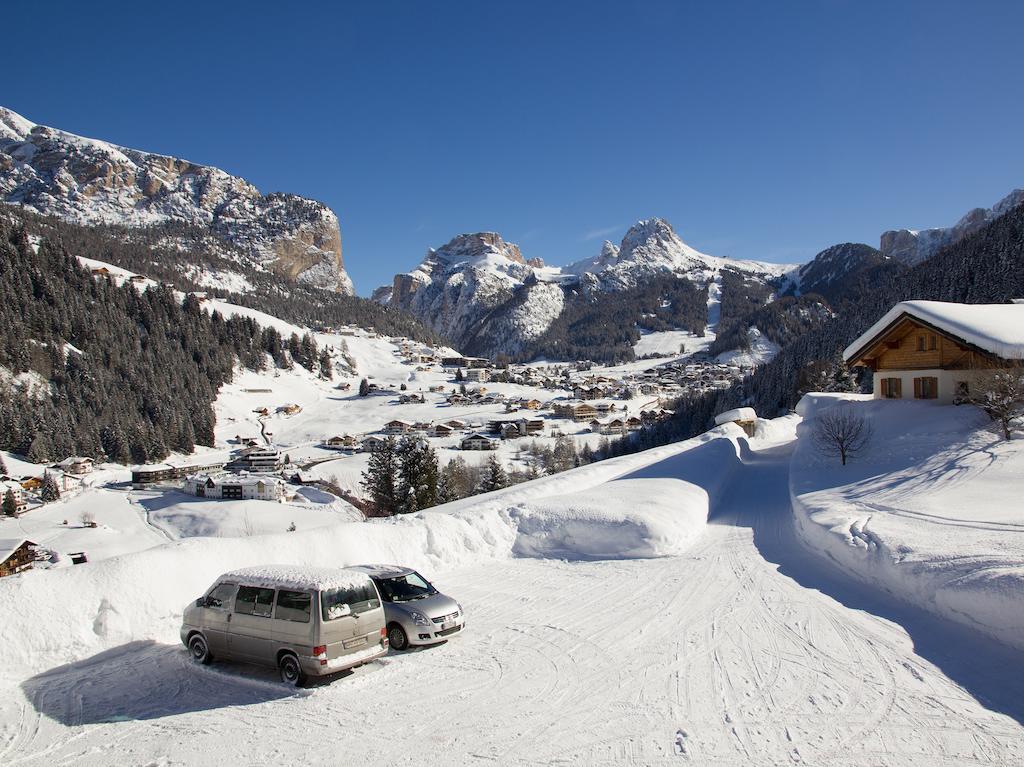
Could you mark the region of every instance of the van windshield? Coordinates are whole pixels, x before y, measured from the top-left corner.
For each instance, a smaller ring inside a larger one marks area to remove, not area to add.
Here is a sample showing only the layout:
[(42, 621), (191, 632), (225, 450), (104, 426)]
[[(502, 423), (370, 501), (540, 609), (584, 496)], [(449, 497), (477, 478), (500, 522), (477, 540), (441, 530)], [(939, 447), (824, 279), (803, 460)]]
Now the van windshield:
[(405, 575), (375, 579), (384, 600), (390, 602), (401, 602), (421, 599), (437, 593), (436, 589), (418, 573), (412, 572)]
[(345, 613), (343, 606), (347, 605), (353, 614), (359, 614), (380, 607), (380, 599), (373, 583), (368, 579), (365, 583), (347, 588), (326, 590), (321, 593), (321, 601), (322, 617), (324, 621), (329, 621), (344, 617)]

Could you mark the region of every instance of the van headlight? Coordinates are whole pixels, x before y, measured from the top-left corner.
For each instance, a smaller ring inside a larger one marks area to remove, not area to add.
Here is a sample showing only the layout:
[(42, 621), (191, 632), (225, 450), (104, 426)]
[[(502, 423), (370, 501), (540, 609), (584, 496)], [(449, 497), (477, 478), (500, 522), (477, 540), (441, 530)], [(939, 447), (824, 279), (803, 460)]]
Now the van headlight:
[(416, 625), (429, 627), (431, 626), (431, 622), (425, 615), (420, 612), (412, 609), (409, 613), (411, 618)]

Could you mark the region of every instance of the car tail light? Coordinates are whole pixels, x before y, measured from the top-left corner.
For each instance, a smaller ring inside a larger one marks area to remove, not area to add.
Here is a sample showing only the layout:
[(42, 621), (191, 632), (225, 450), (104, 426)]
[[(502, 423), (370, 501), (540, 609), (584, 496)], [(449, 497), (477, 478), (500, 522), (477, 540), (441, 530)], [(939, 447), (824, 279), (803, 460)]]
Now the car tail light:
[(380, 630), (381, 643), (385, 646), (388, 646), (387, 630), (384, 626)]
[(314, 657), (326, 656), (327, 652), (327, 645), (321, 645), (313, 648), (313, 653)]

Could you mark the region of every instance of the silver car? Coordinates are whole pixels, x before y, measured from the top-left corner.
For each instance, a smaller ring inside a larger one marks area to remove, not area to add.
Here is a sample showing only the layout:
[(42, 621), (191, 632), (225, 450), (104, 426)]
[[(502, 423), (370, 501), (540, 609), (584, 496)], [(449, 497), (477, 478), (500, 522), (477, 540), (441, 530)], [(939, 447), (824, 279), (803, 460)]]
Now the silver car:
[(453, 599), (439, 592), (421, 575), (412, 568), (395, 565), (363, 565), (350, 568), (368, 574), (380, 593), (384, 608), (389, 644), (393, 649), (402, 650), (414, 645), (427, 645), (442, 642), (465, 629), (465, 616), (461, 605)]

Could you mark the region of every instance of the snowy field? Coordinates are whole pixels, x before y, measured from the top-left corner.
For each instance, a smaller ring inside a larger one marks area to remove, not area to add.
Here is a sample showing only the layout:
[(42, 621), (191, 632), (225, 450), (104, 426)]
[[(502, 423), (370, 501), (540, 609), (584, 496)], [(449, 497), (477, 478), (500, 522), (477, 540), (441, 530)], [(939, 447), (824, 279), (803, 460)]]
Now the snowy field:
[[(1024, 466), (1024, 443), (1019, 438), (1006, 443), (989, 425), (988, 419), (975, 408), (904, 400), (866, 400), (843, 403), (837, 395), (808, 395), (798, 408), (806, 419), (791, 473), (797, 524), (805, 542), (865, 582), (950, 619), (964, 623), (1024, 649)], [(815, 450), (809, 439), (816, 414), (835, 406), (848, 407), (861, 414), (875, 428), (870, 448), (844, 467)]]
[[(341, 524), (319, 531), (231, 539), (193, 538), (80, 568), (34, 573), (0, 582), (0, 600), (25, 607), (0, 624), (7, 660), (0, 672), (0, 759), (5, 764), (338, 764), (369, 760), (395, 763), (612, 764), (1012, 765), (1024, 762), (1024, 679), (1006, 670), (1019, 667), (1021, 655), (866, 587), (802, 548), (791, 521), (789, 465), (797, 416), (759, 424), (759, 438), (748, 441), (733, 427), (723, 427), (695, 440), (592, 465), (390, 522)], [(447, 644), (406, 654), (394, 653), (355, 672), (299, 691), (284, 689), (272, 672), (231, 664), (193, 667), (176, 637), (182, 604), (195, 597), (219, 571), (269, 560), (342, 564), (368, 560), (403, 561), (418, 567), (464, 604), (469, 628)]]

